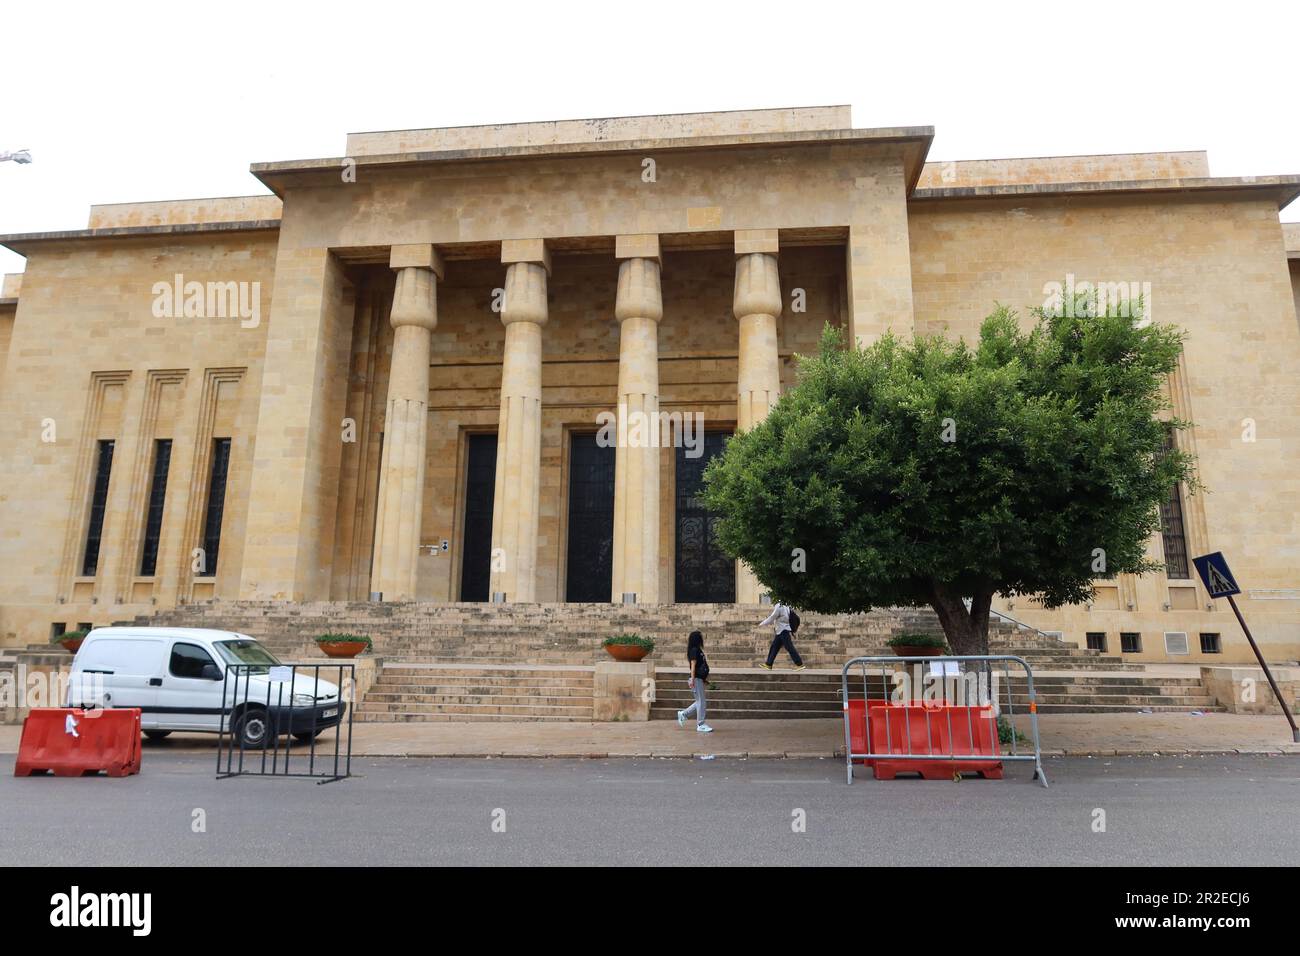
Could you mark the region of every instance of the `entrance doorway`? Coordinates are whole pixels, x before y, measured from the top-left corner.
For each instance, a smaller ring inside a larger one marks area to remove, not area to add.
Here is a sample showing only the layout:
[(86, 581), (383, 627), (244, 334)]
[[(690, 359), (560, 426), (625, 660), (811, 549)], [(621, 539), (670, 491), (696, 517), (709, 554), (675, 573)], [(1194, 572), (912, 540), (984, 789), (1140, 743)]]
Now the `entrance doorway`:
[(730, 603), (735, 601), (735, 560), (723, 551), (716, 541), (716, 527), (720, 518), (708, 510), (701, 497), (704, 471), (710, 459), (721, 452), (730, 432), (707, 432), (704, 437), (704, 453), (695, 458), (686, 457), (686, 447), (678, 447), (676, 454), (676, 526), (675, 601), (681, 603)]
[(485, 602), (489, 600), (491, 561), (491, 544), (497, 448), (497, 436), (493, 434), (473, 434), (468, 436), (464, 514), (464, 529), (461, 547), (462, 558), (460, 601)]
[(571, 435), (570, 452), (566, 600), (570, 602), (590, 602), (607, 603), (611, 602), (616, 448), (612, 446), (600, 447), (595, 434), (581, 435)]

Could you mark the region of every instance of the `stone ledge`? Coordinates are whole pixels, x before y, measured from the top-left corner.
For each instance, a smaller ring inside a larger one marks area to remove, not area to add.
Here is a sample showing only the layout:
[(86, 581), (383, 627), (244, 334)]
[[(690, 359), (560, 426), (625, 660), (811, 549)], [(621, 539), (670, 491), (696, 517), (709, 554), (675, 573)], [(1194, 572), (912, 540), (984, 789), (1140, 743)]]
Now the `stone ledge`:
[[(1230, 713), (1266, 716), (1273, 715), (1281, 716), (1281, 707), (1262, 668), (1249, 666), (1204, 666), (1200, 668), (1201, 680), (1208, 694)], [(1297, 702), (1300, 698), (1300, 667), (1274, 667), (1270, 669), (1284, 697), (1287, 708), (1293, 713), (1300, 713)], [(1244, 690), (1247, 681), (1253, 682), (1253, 700), (1245, 700)]]
[(1300, 195), (1300, 175), (1233, 177), (1207, 177), (1153, 180), (1113, 181), (1085, 181), (1033, 184), (1013, 184), (981, 186), (917, 188), (912, 191), (908, 201), (923, 201), (948, 199), (995, 198), (1128, 193), (1147, 193), (1151, 194), (1189, 192), (1238, 191), (1261, 191), (1277, 193), (1279, 206), (1285, 206)]
[(279, 230), (280, 219), (225, 222), (100, 228), (0, 235), (0, 244), (22, 255), (22, 247), (32, 244), (115, 238), (193, 235), (215, 233)]

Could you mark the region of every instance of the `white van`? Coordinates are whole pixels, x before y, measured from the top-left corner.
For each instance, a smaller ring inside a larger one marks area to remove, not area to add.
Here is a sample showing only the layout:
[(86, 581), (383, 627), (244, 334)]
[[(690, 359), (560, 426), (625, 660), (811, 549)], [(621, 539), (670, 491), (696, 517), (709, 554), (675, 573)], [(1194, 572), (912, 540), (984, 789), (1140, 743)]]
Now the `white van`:
[[(293, 673), (253, 638), (238, 633), (204, 629), (152, 627), (108, 627), (91, 630), (74, 657), (68, 684), (67, 707), (141, 708), (143, 733), (151, 739), (160, 739), (175, 731), (219, 732), (225, 710), (225, 727), (237, 744), (251, 749), (270, 745), (277, 735), (290, 734), (304, 742), (339, 723), (347, 710), (336, 684), (313, 677), (313, 669), (300, 666)], [(230, 665), (251, 665), (231, 672)]]

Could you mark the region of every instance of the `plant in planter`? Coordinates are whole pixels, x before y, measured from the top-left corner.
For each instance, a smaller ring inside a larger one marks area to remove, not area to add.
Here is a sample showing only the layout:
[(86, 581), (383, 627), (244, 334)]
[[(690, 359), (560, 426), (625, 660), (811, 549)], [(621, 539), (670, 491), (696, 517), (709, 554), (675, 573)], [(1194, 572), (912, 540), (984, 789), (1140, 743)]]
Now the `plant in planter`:
[(617, 660), (635, 662), (641, 660), (654, 650), (655, 644), (653, 639), (634, 634), (626, 633), (604, 638), (602, 645), (608, 654)]
[(1007, 745), (1014, 743), (1018, 746), (1029, 743), (1028, 738), (1017, 729), (1006, 715), (1000, 715), (997, 719), (997, 724), (999, 743)]
[(896, 655), (902, 657), (933, 656), (940, 656), (948, 649), (944, 638), (936, 635), (910, 632), (904, 632), (892, 638), (886, 642)]
[(371, 638), (366, 635), (340, 634), (323, 634), (315, 638), (319, 647), (327, 656), (335, 658), (353, 658), (364, 651), (372, 649), (373, 644)]
[(88, 633), (86, 630), (67, 631), (52, 637), (50, 643), (60, 645), (65, 648), (68, 652), (75, 655)]

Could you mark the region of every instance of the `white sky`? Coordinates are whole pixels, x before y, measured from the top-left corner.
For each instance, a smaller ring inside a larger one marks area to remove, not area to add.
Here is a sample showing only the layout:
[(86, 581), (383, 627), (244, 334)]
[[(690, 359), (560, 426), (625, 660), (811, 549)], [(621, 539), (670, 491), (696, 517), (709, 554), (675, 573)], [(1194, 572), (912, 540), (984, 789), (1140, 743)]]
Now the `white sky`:
[[(1300, 173), (1300, 134), (1296, 126), (1296, 41), (1300, 4), (1288, 2), (1178, 3), (869, 3), (864, 0), (731, 0), (490, 3), (257, 2), (63, 4), (49, 0), (11, 0), (0, 16), (0, 150), (27, 147), (33, 164), (0, 163), (0, 233), (83, 228), (89, 204), (265, 193), (248, 171), (249, 162), (339, 156), (348, 131), (800, 105), (852, 104), (854, 126), (932, 125), (937, 129), (931, 160), (1208, 148), (1214, 175)], [(0, 249), (0, 272), (22, 271), (23, 258)], [(1298, 202), (1282, 218), (1300, 220)]]

